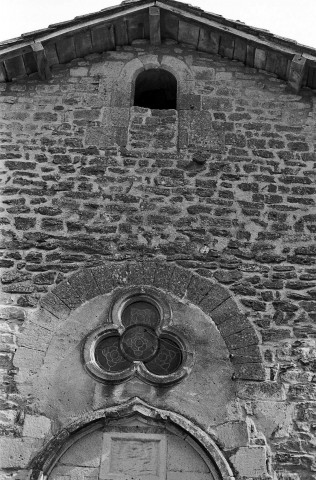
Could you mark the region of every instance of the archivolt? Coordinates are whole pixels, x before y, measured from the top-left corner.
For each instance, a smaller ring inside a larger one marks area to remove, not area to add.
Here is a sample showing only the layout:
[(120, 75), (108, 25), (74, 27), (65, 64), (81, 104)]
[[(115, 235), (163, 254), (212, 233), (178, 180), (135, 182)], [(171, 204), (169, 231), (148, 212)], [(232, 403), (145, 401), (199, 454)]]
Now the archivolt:
[(194, 77), (188, 66), (181, 60), (176, 57), (166, 55), (160, 60), (157, 55), (144, 55), (132, 60), (125, 65), (121, 71), (112, 90), (111, 99), (111, 107), (130, 107), (132, 104), (132, 95), (136, 78), (138, 74), (145, 70), (160, 68), (166, 70), (176, 77), (178, 86), (178, 99), (183, 95), (194, 93)]
[[(258, 336), (251, 322), (243, 315), (229, 290), (210, 279), (200, 276), (172, 263), (146, 261), (142, 262), (110, 262), (101, 266), (88, 268), (73, 274), (66, 280), (61, 283), (43, 297), (37, 318), (45, 317), (45, 312), (49, 312), (55, 319), (57, 324), (61, 320), (65, 321), (72, 311), (91, 299), (111, 292), (118, 287), (129, 287), (142, 285), (152, 286), (171, 294), (200, 308), (216, 325), (227, 346), (233, 364), (236, 379), (260, 381), (265, 379), (265, 372), (259, 347), (259, 341)], [(32, 321), (27, 324), (23, 334), (24, 338), (32, 337)], [(36, 343), (45, 345), (45, 338), (43, 332), (43, 339), (38, 338)], [(51, 331), (52, 326), (47, 325)]]
[(90, 413), (89, 415), (85, 414), (74, 422), (70, 424), (56, 435), (33, 460), (30, 466), (32, 469), (32, 480), (42, 479), (43, 475), (47, 476), (63, 454), (73, 443), (83, 436), (88, 434), (101, 426), (106, 424), (113, 419), (130, 417), (137, 414), (145, 418), (164, 422), (184, 431), (200, 444), (219, 470), (222, 480), (234, 480), (234, 476), (228, 463), (212, 438), (200, 428), (183, 416), (172, 412), (156, 408), (142, 401), (136, 397), (129, 402), (118, 406), (110, 407)]

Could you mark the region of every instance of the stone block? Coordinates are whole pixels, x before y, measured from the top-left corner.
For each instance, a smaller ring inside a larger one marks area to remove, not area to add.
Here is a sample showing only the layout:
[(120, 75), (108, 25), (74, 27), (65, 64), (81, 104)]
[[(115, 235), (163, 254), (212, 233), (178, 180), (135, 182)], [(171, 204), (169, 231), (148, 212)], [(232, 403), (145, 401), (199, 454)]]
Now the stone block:
[(241, 364), (236, 364), (234, 367), (234, 378), (236, 379), (249, 380), (258, 381), (262, 381), (266, 379), (266, 371), (262, 364), (258, 363), (245, 363)]
[(253, 411), (255, 417), (255, 421), (257, 426), (264, 434), (268, 438), (285, 438), (290, 436), (293, 428), (293, 421), (295, 409), (295, 405), (286, 402), (264, 401), (255, 401)]
[(220, 331), (224, 339), (234, 333), (237, 333), (243, 330), (248, 327), (251, 327), (251, 325), (247, 318), (243, 315), (239, 313), (237, 313), (235, 317), (231, 318), (228, 319), (219, 325), (218, 327)]
[(257, 383), (258, 382), (251, 383), (237, 382), (237, 395), (241, 398), (247, 400), (276, 400), (278, 401), (286, 399), (286, 391), (284, 386), (274, 382), (265, 381), (267, 382)]
[(239, 477), (253, 478), (251, 479), (261, 478), (267, 474), (266, 461), (266, 448), (263, 446), (256, 446), (252, 447), (241, 447), (237, 450), (236, 454), (229, 458), (234, 466), (238, 473)]
[(53, 332), (37, 324), (28, 321), (25, 325), (25, 328), (22, 333), (18, 335), (17, 341), (18, 345), (35, 350), (46, 351), (49, 344), (53, 336)]
[(238, 349), (252, 345), (255, 345), (259, 343), (259, 341), (258, 337), (254, 328), (250, 327), (243, 330), (237, 333), (231, 335), (225, 338), (225, 342), (229, 350), (233, 350)]
[[(236, 323), (235, 328), (239, 328), (237, 326), (239, 323), (239, 317), (242, 316), (235, 302), (231, 298), (227, 298), (224, 302), (220, 304), (217, 308), (213, 310), (211, 316), (216, 325), (220, 325), (224, 323), (224, 322), (228, 322), (232, 324)], [(243, 318), (240, 322), (244, 323)], [(238, 321), (234, 322), (235, 318)]]
[(23, 429), (23, 436), (26, 437), (39, 438), (43, 438), (51, 433), (51, 420), (44, 416), (35, 416), (26, 414)]
[(214, 283), (207, 295), (201, 302), (199, 306), (204, 312), (212, 317), (212, 314), (215, 309), (227, 299), (231, 296), (228, 290), (221, 286), (216, 284), (214, 286)]
[(144, 284), (147, 285), (152, 285), (154, 281), (155, 270), (156, 268), (157, 263), (155, 262), (150, 261), (148, 262), (144, 262), (143, 266)]
[(256, 363), (261, 363), (262, 361), (262, 357), (259, 346), (258, 345), (254, 345), (252, 346), (248, 346), (235, 350), (231, 353), (231, 360), (233, 364)]
[(139, 262), (135, 263), (129, 263), (128, 267), (129, 267), (128, 279), (128, 283), (131, 285), (143, 285), (144, 283), (144, 273), (143, 264), (142, 262)]
[[(15, 410), (8, 409), (6, 410), (0, 410), (0, 426), (13, 426), (15, 422), (17, 414), (17, 411)], [(0, 453), (1, 455), (1, 451)]]
[(17, 321), (22, 322), (25, 320), (26, 314), (25, 310), (23, 308), (7, 306), (8, 307), (1, 307), (0, 310), (0, 320)]
[(178, 105), (178, 109), (181, 110), (200, 110), (201, 108), (201, 97), (200, 95), (192, 94), (186, 94), (179, 96)]
[(109, 293), (114, 288), (111, 273), (110, 266), (111, 265), (108, 264), (100, 266), (91, 269), (94, 278), (97, 284), (101, 294)]
[(2, 472), (0, 472), (0, 480), (30, 480), (32, 472), (32, 470), (28, 469), (25, 469), (21, 470), (7, 471), (6, 473)]
[(207, 295), (214, 285), (214, 283), (207, 279), (203, 277), (193, 274), (190, 281), (189, 285), (187, 289), (187, 299), (194, 304), (199, 304), (203, 298)]
[(62, 302), (60, 298), (55, 295), (51, 292), (44, 296), (40, 303), (41, 306), (49, 312), (51, 313), (59, 319), (64, 319), (68, 316), (70, 312), (70, 308)]
[(184, 269), (177, 266), (175, 266), (169, 284), (169, 290), (177, 296), (181, 298), (184, 296), (191, 279), (193, 273), (189, 271)]
[(149, 53), (145, 53), (143, 54), (139, 54), (139, 60), (143, 63), (145, 70), (156, 68), (159, 68), (160, 66), (158, 55)]
[(114, 288), (120, 286), (124, 286), (128, 285), (129, 273), (129, 271), (128, 264), (124, 263), (113, 263), (115, 262), (111, 263), (109, 269), (111, 273), (112, 280)]
[(84, 77), (88, 75), (88, 68), (86, 67), (77, 67), (75, 68), (71, 68), (69, 72), (70, 76), (73, 77)]
[(218, 439), (224, 450), (229, 450), (241, 447), (242, 446), (247, 446), (248, 440), (248, 431), (246, 422), (242, 421), (231, 421), (216, 427), (216, 432), (218, 436)]
[(168, 290), (174, 267), (173, 265), (163, 264), (158, 263), (157, 262), (155, 271), (153, 284), (158, 288), (161, 288), (165, 290)]
[(90, 270), (85, 270), (72, 275), (68, 280), (70, 284), (76, 291), (80, 296), (83, 302), (91, 299), (99, 295), (100, 295), (100, 290)]
[(107, 135), (104, 134), (104, 126), (101, 127), (97, 126), (91, 126), (86, 129), (86, 133), (85, 140), (86, 145), (92, 145), (100, 148), (104, 148), (111, 144), (113, 140), (114, 134), (110, 129), (107, 129)]
[(110, 109), (110, 119), (111, 123), (113, 126), (122, 127), (128, 127), (129, 123), (130, 112), (130, 108), (114, 108), (114, 107)]
[(35, 452), (39, 445), (36, 440), (4, 437), (0, 439), (0, 468), (22, 468), (27, 467), (30, 459)]
[(35, 311), (31, 313), (29, 313), (29, 320), (33, 323), (39, 325), (48, 330), (53, 331), (57, 328), (61, 321), (54, 315), (49, 312), (43, 308), (40, 308)]
[(56, 287), (55, 288), (52, 293), (55, 295), (71, 309), (74, 309), (81, 305), (82, 302), (80, 297), (79, 294), (76, 289), (72, 287), (70, 283), (67, 281), (63, 281)]

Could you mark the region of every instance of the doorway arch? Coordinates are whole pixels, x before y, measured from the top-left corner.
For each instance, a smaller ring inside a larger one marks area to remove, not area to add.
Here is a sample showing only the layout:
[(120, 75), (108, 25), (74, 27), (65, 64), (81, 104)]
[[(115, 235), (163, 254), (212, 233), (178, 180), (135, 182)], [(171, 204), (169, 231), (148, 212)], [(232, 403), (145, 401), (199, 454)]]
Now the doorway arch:
[(72, 471), (75, 478), (86, 476), (103, 480), (108, 480), (113, 477), (119, 480), (151, 480), (187, 478), (184, 474), (193, 475), (198, 480), (235, 480), (232, 471), (227, 461), (211, 436), (184, 416), (173, 412), (156, 408), (135, 397), (130, 402), (91, 413), (88, 418), (84, 416), (58, 433), (34, 459), (32, 463), (32, 480), (46, 479), (51, 480), (66, 476), (72, 480)]

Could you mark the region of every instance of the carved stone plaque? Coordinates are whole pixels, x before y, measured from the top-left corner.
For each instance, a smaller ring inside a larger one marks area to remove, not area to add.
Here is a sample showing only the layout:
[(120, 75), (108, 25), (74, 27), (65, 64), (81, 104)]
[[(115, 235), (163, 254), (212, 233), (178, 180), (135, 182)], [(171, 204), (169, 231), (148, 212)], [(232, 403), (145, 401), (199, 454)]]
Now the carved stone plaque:
[(164, 435), (152, 434), (124, 433), (106, 433), (104, 435), (100, 473), (99, 480), (164, 480), (166, 477), (166, 439)]

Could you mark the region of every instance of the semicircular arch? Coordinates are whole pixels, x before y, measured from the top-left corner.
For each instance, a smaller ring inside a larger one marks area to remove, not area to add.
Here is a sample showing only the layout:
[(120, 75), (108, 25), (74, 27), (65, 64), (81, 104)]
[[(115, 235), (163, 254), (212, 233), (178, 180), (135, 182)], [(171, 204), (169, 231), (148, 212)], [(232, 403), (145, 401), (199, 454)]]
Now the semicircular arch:
[[(40, 324), (49, 329), (55, 329), (59, 321), (63, 321), (78, 307), (95, 297), (112, 292), (116, 287), (130, 287), (142, 285), (152, 286), (162, 290), (176, 297), (181, 301), (188, 302), (199, 308), (214, 322), (228, 349), (234, 370), (235, 379), (260, 381), (265, 379), (265, 370), (259, 344), (259, 337), (251, 321), (244, 315), (230, 291), (215, 281), (201, 276), (173, 263), (144, 261), (140, 262), (125, 261), (118, 263), (110, 262), (101, 266), (84, 269), (71, 275), (68, 279), (59, 284), (42, 298), (39, 309), (36, 314), (36, 318), (31, 319), (23, 333), (22, 342), (30, 336), (33, 323)], [(52, 318), (46, 319), (48, 311)]]
[(160, 69), (165, 70), (171, 74), (176, 78), (178, 87), (177, 97), (180, 98), (184, 94), (189, 94), (194, 92), (194, 75), (184, 61), (176, 57), (165, 55), (161, 59), (156, 55), (143, 55), (126, 63), (126, 64), (122, 69), (113, 87), (111, 97), (111, 107), (129, 107), (132, 105), (133, 93), (137, 76), (144, 71), (152, 69)]
[(100, 429), (109, 429), (113, 420), (128, 418), (139, 416), (149, 421), (154, 425), (158, 423), (165, 426), (167, 431), (177, 434), (188, 441), (191, 446), (195, 444), (199, 449), (207, 458), (210, 471), (214, 474), (209, 478), (225, 480), (234, 480), (233, 473), (225, 457), (210, 435), (193, 423), (187, 418), (177, 413), (161, 409), (146, 403), (136, 397), (127, 403), (116, 406), (112, 406), (104, 409), (93, 412), (87, 417), (87, 413), (81, 416), (57, 433), (30, 462), (30, 467), (32, 470), (32, 480), (41, 479), (43, 475), (47, 478), (62, 457), (77, 441), (90, 434)]

